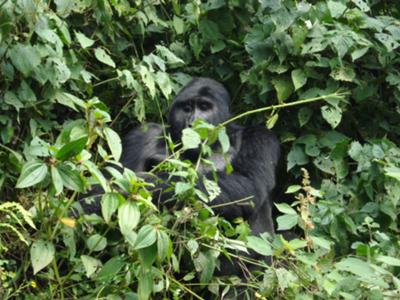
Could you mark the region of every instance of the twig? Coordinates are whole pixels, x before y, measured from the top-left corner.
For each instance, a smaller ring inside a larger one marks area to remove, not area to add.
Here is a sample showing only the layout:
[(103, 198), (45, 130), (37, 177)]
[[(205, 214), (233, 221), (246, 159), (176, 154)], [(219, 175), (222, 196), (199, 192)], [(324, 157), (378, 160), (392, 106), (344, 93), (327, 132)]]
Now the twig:
[(168, 278), (180, 287), (189, 293), (196, 298), (200, 300), (205, 300), (205, 299), (201, 297), (181, 283), (171, 276), (168, 276)]
[(211, 208), (217, 208), (225, 206), (227, 206), (239, 203), (244, 202), (253, 198), (253, 196), (249, 196), (241, 199), (226, 203), (216, 204), (217, 205), (208, 206)]

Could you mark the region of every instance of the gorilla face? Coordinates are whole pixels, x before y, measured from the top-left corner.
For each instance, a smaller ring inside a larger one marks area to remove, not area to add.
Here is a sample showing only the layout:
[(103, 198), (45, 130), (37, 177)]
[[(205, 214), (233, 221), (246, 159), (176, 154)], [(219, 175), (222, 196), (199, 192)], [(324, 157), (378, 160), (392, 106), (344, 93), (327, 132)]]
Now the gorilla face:
[(170, 130), (173, 141), (180, 141), (182, 130), (190, 126), (197, 119), (202, 119), (208, 122), (208, 123), (216, 125), (225, 121), (230, 118), (229, 106), (230, 98), (228, 93), (223, 85), (211, 79), (205, 78), (195, 78), (187, 85), (182, 89), (174, 100), (170, 111), (169, 118)]

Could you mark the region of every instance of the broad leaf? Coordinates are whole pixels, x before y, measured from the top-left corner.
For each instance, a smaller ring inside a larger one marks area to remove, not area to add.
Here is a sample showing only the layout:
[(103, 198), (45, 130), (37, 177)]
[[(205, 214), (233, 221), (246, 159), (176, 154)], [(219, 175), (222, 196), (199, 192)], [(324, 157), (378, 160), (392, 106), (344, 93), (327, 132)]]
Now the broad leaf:
[(105, 129), (104, 127), (104, 132), (106, 139), (108, 145), (114, 158), (114, 160), (119, 161), (121, 156), (122, 150), (122, 145), (121, 140), (119, 136), (115, 131), (108, 127), (106, 127)]
[(104, 250), (107, 245), (107, 239), (104, 237), (98, 234), (93, 234), (87, 241), (87, 245), (90, 251), (100, 251)]
[(39, 183), (44, 180), (48, 172), (48, 168), (46, 164), (42, 162), (36, 161), (32, 161), (25, 164), (22, 170), (19, 178), (16, 185), (17, 188), (26, 188), (34, 185)]
[(50, 242), (42, 240), (37, 240), (32, 244), (30, 252), (31, 256), (31, 262), (33, 267), (34, 273), (35, 274), (37, 273), (51, 263), (51, 262), (54, 258), (55, 250), (54, 245)]
[(106, 52), (104, 49), (100, 48), (96, 48), (95, 51), (95, 57), (101, 62), (105, 64), (114, 68), (116, 67), (115, 63), (112, 59)]
[(55, 157), (59, 160), (63, 161), (68, 159), (78, 154), (84, 149), (86, 145), (88, 140), (88, 139), (87, 135), (77, 140), (70, 142), (65, 145), (59, 150), (57, 152)]
[(148, 247), (155, 243), (157, 238), (156, 231), (151, 225), (145, 225), (139, 230), (136, 241), (135, 247), (134, 247), (136, 250)]
[(26, 45), (19, 43), (9, 50), (9, 55), (12, 62), (15, 67), (22, 73), (27, 77), (35, 68), (39, 66), (41, 59), (39, 53), (36, 48), (35, 48), (30, 45)]
[(61, 164), (57, 166), (57, 169), (61, 177), (64, 186), (74, 191), (82, 192), (84, 188), (84, 184), (82, 179), (79, 173), (80, 172), (76, 170), (72, 170), (70, 166), (62, 164)]
[(88, 38), (82, 33), (75, 31), (75, 35), (78, 41), (82, 48), (87, 48), (93, 45), (95, 41), (89, 38)]
[(124, 200), (122, 195), (112, 192), (114, 193), (106, 193), (102, 196), (101, 203), (101, 208), (103, 217), (106, 223), (110, 223), (111, 217), (117, 210), (120, 203)]
[(182, 132), (182, 139), (183, 149), (194, 149), (198, 148), (201, 142), (200, 136), (194, 129), (190, 128), (185, 128)]
[(102, 265), (101, 261), (97, 259), (90, 256), (85, 255), (81, 255), (81, 260), (86, 272), (86, 276), (89, 278), (99, 269), (103, 266)]
[(140, 220), (140, 212), (138, 207), (137, 204), (131, 201), (127, 201), (119, 207), (118, 212), (118, 221), (120, 229), (122, 234), (127, 234), (133, 230), (138, 224)]

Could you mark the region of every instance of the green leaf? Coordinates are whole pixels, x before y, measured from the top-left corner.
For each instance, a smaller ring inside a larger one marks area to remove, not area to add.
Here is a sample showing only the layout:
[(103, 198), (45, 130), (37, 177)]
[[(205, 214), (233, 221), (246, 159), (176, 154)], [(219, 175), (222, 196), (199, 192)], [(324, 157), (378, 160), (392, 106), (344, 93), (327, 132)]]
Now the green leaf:
[(54, 259), (55, 251), (54, 245), (50, 242), (42, 240), (37, 240), (32, 244), (30, 252), (31, 258), (31, 262), (33, 267), (34, 273), (34, 275), (51, 263), (52, 260)]
[(204, 175), (203, 180), (203, 184), (209, 196), (209, 200), (211, 201), (213, 200), (221, 194), (221, 189), (218, 184), (217, 182), (207, 179)]
[(171, 67), (175, 67), (182, 66), (184, 65), (184, 61), (173, 53), (172, 51), (165, 47), (160, 45), (157, 45), (156, 47), (157, 51), (161, 57), (163, 57)]
[(354, 62), (358, 59), (365, 55), (368, 51), (371, 48), (367, 47), (365, 47), (363, 48), (357, 49), (352, 52), (351, 55), (352, 61)]
[(106, 193), (102, 196), (101, 203), (102, 216), (107, 224), (110, 222), (111, 218), (112, 215), (117, 211), (119, 204), (123, 202), (124, 200), (123, 196), (117, 193), (113, 192), (109, 193)]
[(286, 193), (288, 194), (297, 192), (303, 187), (299, 185), (292, 185), (290, 186), (289, 186), (285, 192)]
[(170, 96), (172, 92), (172, 84), (170, 79), (167, 73), (158, 71), (160, 72), (158, 72), (156, 73), (155, 80), (160, 89), (164, 96), (164, 97), (168, 99)]
[(88, 240), (87, 241), (87, 245), (90, 251), (100, 251), (104, 250), (107, 245), (107, 239), (104, 237), (98, 234), (93, 234), (95, 235), (90, 236)]
[(198, 28), (204, 39), (215, 41), (215, 40), (219, 40), (224, 38), (222, 34), (220, 33), (218, 25), (214, 22), (208, 19), (204, 18), (202, 18), (199, 24)]
[(88, 38), (82, 33), (75, 31), (75, 35), (79, 43), (83, 49), (87, 48), (91, 46), (95, 43), (95, 41), (89, 38)]
[(84, 188), (84, 184), (82, 179), (79, 173), (80, 172), (76, 170), (72, 170), (70, 166), (66, 165), (59, 165), (58, 164), (57, 169), (62, 179), (63, 185), (69, 189), (74, 190), (72, 191), (82, 192)]
[(377, 260), (378, 261), (388, 265), (393, 266), (400, 267), (400, 259), (388, 256), (381, 255), (376, 258)]
[(195, 260), (194, 262), (196, 267), (196, 270), (201, 270), (200, 281), (202, 283), (206, 283), (210, 282), (216, 266), (216, 258), (212, 255), (211, 251), (208, 251), (204, 252), (200, 252), (198, 256)]
[(185, 128), (182, 132), (182, 139), (183, 149), (185, 150), (190, 149), (194, 149), (198, 148), (201, 142), (201, 140), (200, 136), (194, 129), (190, 128)]
[(279, 118), (279, 114), (278, 113), (274, 113), (273, 115), (269, 117), (266, 123), (266, 125), (268, 129), (272, 129), (275, 125)]
[(86, 276), (89, 278), (98, 270), (102, 267), (102, 265), (101, 261), (97, 259), (90, 256), (84, 255), (80, 256), (81, 260), (86, 272)]
[(145, 248), (143, 248), (138, 250), (140, 262), (141, 262), (141, 266), (145, 268), (150, 268), (155, 261), (157, 257), (157, 247), (156, 243), (155, 243), (150, 246)]
[(280, 104), (281, 103), (289, 97), (293, 92), (293, 86), (291, 80), (289, 80), (285, 78), (278, 78), (271, 81), (277, 93), (277, 97)]
[(308, 244), (306, 240), (296, 239), (294, 239), (289, 241), (290, 248), (292, 248), (294, 250), (306, 247)]
[(357, 258), (348, 257), (343, 259), (339, 262), (335, 264), (335, 266), (337, 270), (346, 271), (362, 277), (368, 276), (368, 274), (374, 274), (374, 270), (368, 263), (361, 260)]
[(297, 214), (290, 214), (286, 215), (280, 216), (277, 218), (278, 228), (277, 230), (280, 231), (288, 230), (292, 228), (298, 224), (298, 218)]
[(327, 1), (328, 8), (333, 18), (337, 18), (341, 17), (344, 12), (347, 8), (347, 6), (343, 3), (341, 1), (333, 0), (329, 0), (331, 1)]
[(299, 166), (307, 164), (309, 161), (308, 157), (305, 154), (301, 146), (297, 145), (294, 145), (290, 151), (287, 157), (288, 164), (287, 165), (287, 169), (289, 170), (294, 167), (294, 166), (299, 165)]
[(34, 185), (39, 183), (44, 180), (48, 172), (48, 168), (46, 164), (42, 162), (36, 161), (32, 161), (25, 164), (18, 179), (16, 186), (18, 188), (26, 188)]
[[(285, 203), (280, 203), (282, 204), (275, 203), (275, 205), (280, 212), (285, 214), (296, 215), (297, 215), (297, 213), (289, 204)], [(290, 186), (293, 187), (297, 187), (295, 186)]]
[(385, 175), (393, 178), (399, 181), (400, 181), (400, 168), (393, 166), (389, 166), (384, 168), (385, 174)]
[(322, 237), (312, 236), (310, 236), (314, 244), (315, 245), (322, 248), (327, 250), (331, 250), (331, 248), (332, 242)]
[(342, 66), (342, 67), (334, 69), (330, 74), (331, 77), (338, 81), (352, 82), (354, 79), (356, 75), (354, 69), (351, 67)]
[(36, 48), (35, 48), (30, 45), (26, 45), (19, 43), (12, 48), (8, 51), (10, 59), (15, 67), (23, 74), (27, 76), (34, 70), (38, 67), (41, 62), (40, 56)]
[(57, 91), (54, 96), (54, 99), (59, 103), (63, 105), (71, 108), (76, 111), (77, 111), (76, 105), (82, 108), (85, 108), (86, 106), (85, 102), (77, 97), (71, 94), (59, 91)]
[(56, 195), (62, 193), (63, 189), (63, 183), (62, 178), (56, 167), (52, 165), (51, 168), (51, 170), (52, 182), (56, 191)]
[(273, 251), (269, 243), (263, 239), (259, 237), (253, 236), (248, 236), (247, 239), (247, 246), (256, 252), (262, 255), (269, 256), (273, 254)]
[(136, 244), (134, 248), (136, 250), (148, 247), (155, 243), (157, 238), (156, 231), (151, 225), (146, 225), (139, 229), (136, 241)]
[(120, 256), (116, 256), (107, 261), (101, 269), (97, 275), (96, 278), (97, 281), (107, 281), (111, 279), (116, 278), (115, 277), (123, 266), (127, 264), (126, 263)]
[(295, 90), (295, 91), (299, 89), (305, 85), (307, 81), (307, 77), (305, 72), (303, 70), (299, 69), (296, 69), (292, 71), (291, 74), (292, 79)]
[(121, 156), (122, 150), (122, 145), (121, 140), (119, 136), (115, 131), (108, 127), (106, 127), (105, 129), (104, 127), (104, 132), (107, 143), (110, 149), (115, 161), (119, 161)]
[(199, 59), (199, 56), (203, 48), (203, 44), (198, 34), (192, 33), (189, 38), (189, 43), (194, 54), (197, 60)]
[(394, 39), (392, 35), (384, 33), (376, 33), (375, 36), (375, 38), (383, 44), (389, 52), (391, 52), (400, 46), (399, 42), (398, 42)]
[(368, 3), (363, 0), (352, 0), (353, 4), (354, 2), (355, 4), (361, 11), (366, 12), (370, 11), (370, 8)]
[(78, 154), (84, 149), (86, 145), (88, 140), (88, 139), (87, 135), (77, 140), (70, 142), (66, 144), (59, 150), (57, 152), (55, 156), (58, 160), (64, 161)]
[(227, 154), (230, 148), (230, 141), (228, 136), (226, 132), (226, 128), (224, 127), (218, 129), (218, 139), (220, 144), (222, 148), (222, 152)]
[(173, 20), (173, 25), (175, 30), (177, 34), (183, 34), (185, 31), (185, 25), (184, 21), (180, 18), (178, 16), (174, 15)]
[(342, 111), (337, 107), (329, 105), (324, 105), (326, 106), (321, 107), (321, 112), (324, 119), (330, 124), (332, 128), (336, 128), (339, 124), (341, 120), (342, 116)]
[(194, 187), (190, 184), (185, 182), (177, 182), (175, 186), (175, 195), (180, 195), (185, 193), (193, 188)]
[(138, 224), (140, 220), (140, 211), (136, 203), (135, 203), (131, 201), (127, 201), (119, 207), (118, 212), (118, 221), (120, 229), (122, 234), (127, 234), (133, 230)]
[(313, 113), (313, 110), (308, 107), (302, 107), (298, 112), (298, 118), (300, 127), (302, 127), (309, 122), (310, 119)]
[(141, 271), (138, 277), (138, 282), (139, 280), (137, 294), (138, 292), (138, 299), (143, 300), (148, 300), (153, 290), (153, 282), (152, 273), (147, 271), (141, 270)]
[(158, 230), (157, 233), (157, 251), (159, 259), (162, 261), (168, 256), (168, 253), (170, 249), (171, 243), (171, 241), (167, 233), (163, 232), (165, 231)]
[(4, 95), (4, 99), (5, 103), (6, 103), (10, 105), (14, 106), (15, 109), (19, 112), (20, 109), (24, 107), (24, 105), (18, 98), (14, 92), (7, 91)]
[(84, 162), (84, 166), (88, 169), (91, 174), (97, 181), (100, 184), (104, 191), (109, 192), (110, 192), (110, 189), (107, 184), (107, 181), (104, 176), (100, 171), (96, 165), (91, 161), (88, 160)]
[(116, 67), (115, 63), (114, 62), (110, 56), (106, 53), (104, 49), (100, 48), (96, 48), (95, 51), (95, 57), (101, 62), (105, 64), (114, 68)]
[(156, 93), (156, 91), (155, 82), (152, 74), (148, 69), (148, 68), (142, 65), (141, 64), (138, 68), (138, 71), (141, 77), (143, 82), (148, 89), (151, 97), (154, 98)]

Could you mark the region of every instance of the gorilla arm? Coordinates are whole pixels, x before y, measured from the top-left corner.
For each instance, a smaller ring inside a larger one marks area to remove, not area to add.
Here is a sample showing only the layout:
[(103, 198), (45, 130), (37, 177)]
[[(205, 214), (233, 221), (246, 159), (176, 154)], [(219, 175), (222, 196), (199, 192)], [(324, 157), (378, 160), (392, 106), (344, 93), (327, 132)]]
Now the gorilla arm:
[[(271, 211), (272, 206), (271, 195), (276, 183), (276, 169), (278, 162), (280, 153), (278, 140), (268, 129), (261, 127), (249, 127), (244, 129), (241, 138), (240, 148), (237, 154), (233, 159), (232, 164), (234, 171), (229, 175), (224, 172), (218, 172), (218, 184), (221, 189), (220, 195), (210, 203), (211, 206), (216, 205), (215, 212), (230, 220), (238, 217), (242, 217), (250, 222), (253, 231), (265, 230), (266, 229), (273, 230)], [(229, 203), (250, 197), (251, 197), (255, 207), (241, 203)], [(205, 176), (211, 177), (210, 173)], [(204, 192), (204, 187), (200, 187)], [(257, 224), (261, 222), (265, 224)]]

